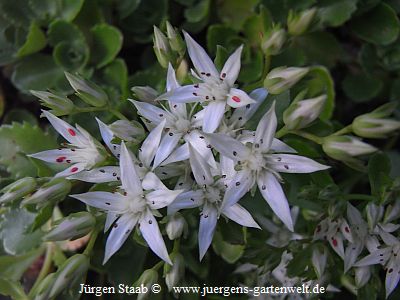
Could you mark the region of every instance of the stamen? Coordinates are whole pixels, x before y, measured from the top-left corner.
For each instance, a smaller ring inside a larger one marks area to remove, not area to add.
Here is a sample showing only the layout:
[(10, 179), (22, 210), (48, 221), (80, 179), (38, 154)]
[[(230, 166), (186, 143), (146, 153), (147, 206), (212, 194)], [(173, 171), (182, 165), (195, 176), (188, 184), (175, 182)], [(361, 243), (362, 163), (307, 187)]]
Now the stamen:
[(56, 162), (61, 163), (67, 158), (64, 156), (60, 156), (62, 157), (58, 157), (56, 160)]
[(78, 171), (78, 167), (73, 167), (71, 170), (72, 174), (73, 173)]

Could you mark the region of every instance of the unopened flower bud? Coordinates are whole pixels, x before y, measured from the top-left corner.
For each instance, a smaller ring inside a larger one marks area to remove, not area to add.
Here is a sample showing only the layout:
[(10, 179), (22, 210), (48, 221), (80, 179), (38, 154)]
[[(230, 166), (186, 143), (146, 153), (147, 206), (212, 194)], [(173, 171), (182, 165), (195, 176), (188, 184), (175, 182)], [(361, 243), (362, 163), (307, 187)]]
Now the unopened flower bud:
[(175, 28), (167, 21), (166, 24), (167, 31), (167, 35), (169, 42), (169, 44), (172, 50), (178, 52), (182, 57), (185, 51), (185, 44), (181, 36), (177, 33)]
[(286, 126), (289, 130), (300, 129), (306, 127), (319, 117), (321, 113), (325, 103), (326, 99), (326, 95), (321, 95), (321, 96), (309, 99), (298, 101), (293, 102), (285, 111), (283, 115), (283, 120)]
[(269, 93), (274, 94), (279, 94), (290, 88), (300, 80), (307, 74), (309, 70), (308, 68), (294, 67), (279, 67), (270, 71), (266, 77), (264, 81), (264, 86), (268, 91)]
[(279, 53), (282, 47), (286, 40), (286, 31), (283, 29), (279, 27), (275, 27), (265, 33), (264, 37), (262, 38), (261, 47), (263, 51), (266, 55), (275, 55)]
[(140, 101), (151, 103), (153, 103), (156, 98), (158, 97), (159, 93), (154, 89), (148, 86), (136, 86), (131, 89), (132, 91)]
[(143, 126), (138, 122), (133, 120), (134, 121), (123, 120), (119, 120), (109, 125), (110, 130), (114, 133), (114, 135), (123, 140), (128, 141), (139, 142), (144, 137), (145, 133)]
[(400, 201), (396, 201), (393, 205), (388, 205), (385, 212), (384, 221), (382, 222), (387, 223), (388, 223), (400, 217)]
[(24, 199), (22, 203), (23, 205), (32, 204), (37, 204), (43, 202), (55, 202), (63, 200), (67, 196), (71, 189), (71, 183), (67, 180), (63, 178), (56, 178), (40, 187), (35, 193), (28, 197)]
[(153, 269), (148, 269), (143, 272), (139, 278), (134, 284), (134, 286), (139, 287), (143, 293), (139, 294), (137, 298), (139, 300), (149, 299), (149, 297), (153, 294), (149, 291), (151, 291), (151, 286), (156, 283), (158, 282), (158, 272)]
[(305, 10), (299, 13), (295, 13), (292, 11), (289, 12), (288, 21), (287, 19), (288, 30), (291, 35), (300, 35), (306, 32), (308, 29), (314, 18), (317, 11), (316, 7), (311, 9)]
[(173, 287), (177, 285), (182, 278), (184, 277), (185, 269), (184, 257), (179, 253), (172, 253), (170, 256), (171, 259), (173, 264), (172, 266), (168, 264), (164, 264), (164, 271), (165, 281), (169, 291), (171, 291)]
[(323, 151), (331, 157), (338, 160), (345, 160), (349, 158), (363, 155), (370, 154), (376, 151), (376, 148), (354, 137), (350, 136), (331, 136), (324, 138), (324, 140), (322, 145)]
[(75, 254), (64, 262), (64, 263), (59, 269), (56, 274), (56, 278), (52, 287), (49, 294), (49, 299), (53, 298), (62, 292), (66, 288), (73, 285), (81, 280), (86, 274), (88, 270), (89, 266), (89, 259), (86, 255), (82, 254)]
[(30, 93), (39, 98), (42, 105), (51, 109), (53, 114), (59, 116), (68, 114), (73, 111), (74, 107), (74, 105), (72, 101), (66, 97), (64, 96), (54, 94), (49, 92), (43, 91), (37, 91), (31, 90)]
[(325, 248), (321, 249), (320, 249), (317, 247), (313, 249), (312, 256), (312, 263), (314, 267), (316, 273), (319, 279), (320, 278), (323, 276), (325, 270), (327, 259), (327, 252)]
[(182, 234), (184, 230), (187, 226), (187, 224), (185, 220), (180, 213), (176, 213), (170, 217), (166, 225), (166, 231), (168, 236), (170, 240), (173, 240), (179, 238)]
[(367, 212), (367, 219), (369, 227), (371, 230), (374, 229), (377, 224), (381, 219), (383, 215), (384, 211), (384, 209), (382, 206), (378, 206), (372, 203), (369, 203), (366, 208)]
[(88, 104), (92, 106), (99, 107), (105, 106), (108, 101), (108, 96), (100, 87), (93, 83), (89, 81), (82, 78), (82, 77), (65, 72), (66, 77), (72, 87), (75, 91), (79, 98)]
[(0, 191), (3, 195), (0, 198), (0, 204), (11, 202), (15, 200), (18, 200), (34, 191), (36, 187), (36, 181), (34, 178), (30, 177), (25, 177), (13, 183), (8, 185), (1, 190)]
[(53, 285), (56, 277), (56, 273), (50, 273), (42, 280), (35, 291), (34, 296), (35, 294), (34, 300), (45, 300), (50, 299), (48, 295), (49, 295), (51, 288)]
[(371, 274), (370, 268), (369, 266), (366, 266), (362, 267), (358, 267), (354, 268), (355, 272), (355, 283), (357, 288), (361, 288), (363, 286), (369, 281)]
[(395, 107), (392, 103), (388, 103), (378, 108), (370, 113), (364, 114), (359, 116), (355, 118), (352, 124), (352, 128), (355, 134), (362, 137), (369, 138), (385, 138), (391, 133), (399, 129), (400, 129), (400, 122), (392, 119), (384, 118), (389, 116), (393, 111)]
[(167, 68), (169, 63), (171, 59), (171, 50), (168, 41), (167, 37), (162, 33), (158, 27), (154, 26), (153, 47), (156, 56), (158, 61), (163, 68)]
[(95, 217), (91, 214), (87, 212), (77, 212), (79, 213), (74, 213), (64, 218), (58, 220), (54, 222), (53, 227), (44, 237), (44, 240), (49, 241), (55, 241), (74, 240), (83, 236), (84, 236), (93, 230), (96, 222)]

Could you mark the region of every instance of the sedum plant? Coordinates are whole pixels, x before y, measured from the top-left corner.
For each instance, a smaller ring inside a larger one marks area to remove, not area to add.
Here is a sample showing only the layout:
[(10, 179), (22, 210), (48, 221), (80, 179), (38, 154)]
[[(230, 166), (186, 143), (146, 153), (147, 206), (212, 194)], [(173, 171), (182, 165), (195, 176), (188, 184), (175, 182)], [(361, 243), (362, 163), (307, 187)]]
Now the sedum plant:
[[(90, 286), (115, 287), (118, 293), (100, 295), (108, 299), (128, 299), (134, 294), (140, 299), (186, 299), (179, 287), (200, 287), (190, 297), (224, 297), (233, 295), (225, 289), (212, 290), (206, 287), (243, 287), (238, 299), (299, 299), (332, 298), (351, 295), (355, 299), (396, 299), (400, 277), (398, 223), (400, 208), (396, 145), (400, 123), (395, 103), (375, 103), (341, 117), (347, 105), (340, 97), (347, 97), (356, 103), (369, 101), (379, 94), (374, 84), (387, 80), (392, 85), (391, 96), (396, 95), (396, 81), (381, 74), (396, 67), (384, 60), (398, 34), (387, 29), (383, 36), (365, 30), (374, 8), (383, 28), (398, 28), (395, 3), (368, 4), (357, 1), (322, 2), (304, 1), (219, 1), (197, 1), (176, 1), (171, 5), (182, 9), (186, 24), (175, 27), (166, 20), (165, 1), (160, 2), (161, 17), (153, 12), (156, 21), (143, 20), (141, 26), (133, 27), (153, 2), (102, 3), (95, 1), (60, 1), (54, 6), (29, 0), (24, 22), (9, 25), (28, 32), (27, 45), (2, 57), (2, 64), (13, 63), (13, 82), (20, 91), (41, 104), (39, 123), (21, 110), (17, 114), (24, 122), (7, 124), (6, 118), (20, 120), (8, 112), (0, 129), (0, 253), (0, 294), (16, 299), (91, 299)], [(346, 74), (339, 88), (333, 66), (342, 58), (319, 44), (322, 39), (335, 49), (337, 38), (326, 27), (336, 28), (347, 22), (356, 38), (366, 41), (357, 59), (356, 74)], [(33, 85), (20, 85), (26, 71), (21, 65), (30, 64), (44, 47), (30, 47), (31, 34), (46, 40), (46, 25), (49, 45), (57, 70), (55, 80)], [(137, 72), (128, 79), (126, 65), (122, 58), (116, 58), (122, 46), (122, 31), (124, 39), (133, 33), (133, 43), (149, 43), (157, 63)], [(299, 287), (303, 285), (323, 287), (324, 293), (288, 293), (281, 295), (268, 293), (266, 287)], [(60, 57), (71, 47), (86, 52), (83, 62), (70, 64)], [(0, 0), (0, 21), (19, 18), (11, 13), (18, 7)], [(206, 27), (208, 51), (192, 36)], [(89, 43), (92, 39), (104, 42), (107, 54)], [(212, 6), (220, 23), (206, 26), (213, 16)], [(115, 20), (105, 12), (110, 6), (116, 10)], [(378, 65), (366, 64), (370, 57), (383, 62)], [(373, 78), (374, 82), (363, 91), (359, 87)], [(120, 44), (111, 45), (116, 36)], [(91, 8), (98, 18), (90, 17)]]

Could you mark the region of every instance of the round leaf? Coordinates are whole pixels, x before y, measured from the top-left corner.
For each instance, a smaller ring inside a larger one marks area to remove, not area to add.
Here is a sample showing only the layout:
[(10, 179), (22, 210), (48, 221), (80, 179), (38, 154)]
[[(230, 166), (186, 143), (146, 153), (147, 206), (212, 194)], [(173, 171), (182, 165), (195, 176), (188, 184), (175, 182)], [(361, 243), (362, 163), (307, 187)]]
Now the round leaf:
[(112, 26), (105, 24), (100, 24), (95, 26), (91, 29), (93, 41), (92, 47), (94, 51), (92, 51), (92, 60), (96, 63), (97, 67), (101, 67), (111, 62), (116, 56), (120, 50), (122, 46), (123, 37), (120, 31), (116, 28)]

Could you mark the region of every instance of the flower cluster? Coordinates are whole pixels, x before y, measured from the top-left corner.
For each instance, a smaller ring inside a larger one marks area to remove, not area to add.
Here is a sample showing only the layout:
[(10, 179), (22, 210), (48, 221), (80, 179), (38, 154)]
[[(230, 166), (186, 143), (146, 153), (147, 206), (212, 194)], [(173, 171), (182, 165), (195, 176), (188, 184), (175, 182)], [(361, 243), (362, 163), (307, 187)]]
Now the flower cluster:
[[(274, 102), (260, 120), (255, 131), (247, 130), (243, 127), (269, 94), (264, 88), (257, 89), (248, 94), (235, 85), (240, 69), (241, 46), (229, 57), (220, 72), (201, 46), (185, 33), (186, 46), (195, 69), (191, 71), (196, 83), (181, 86), (178, 82), (174, 68), (168, 64), (166, 92), (144, 102), (131, 100), (149, 132), (141, 144), (137, 145), (138, 138), (128, 121), (122, 119), (109, 126), (97, 119), (105, 147), (79, 126), (74, 127), (47, 111), (42, 112), (58, 132), (69, 142), (63, 148), (32, 154), (31, 157), (66, 166), (65, 170), (55, 176), (73, 180), (79, 180), (94, 183), (112, 182), (115, 188), (111, 191), (94, 191), (70, 196), (106, 213), (105, 231), (111, 229), (106, 246), (104, 264), (120, 248), (132, 232), (135, 227), (155, 254), (168, 264), (172, 263), (155, 217), (161, 216), (159, 210), (166, 207), (169, 221), (166, 226), (168, 236), (173, 239), (182, 235), (185, 222), (179, 211), (185, 209), (200, 209), (200, 216), (198, 238), (200, 261), (211, 244), (218, 221), (222, 216), (246, 227), (260, 228), (248, 210), (238, 203), (245, 194), (258, 188), (271, 209), (290, 231), (294, 230), (290, 208), (281, 184), (283, 180), (281, 173), (310, 173), (330, 168), (306, 157), (297, 155), (295, 150), (276, 138), (277, 121)], [(171, 180), (176, 183), (174, 187), (166, 187)]]

